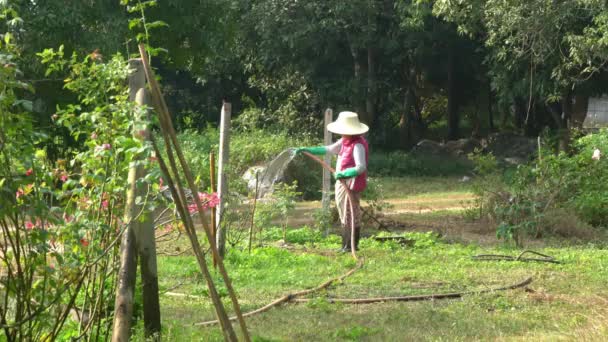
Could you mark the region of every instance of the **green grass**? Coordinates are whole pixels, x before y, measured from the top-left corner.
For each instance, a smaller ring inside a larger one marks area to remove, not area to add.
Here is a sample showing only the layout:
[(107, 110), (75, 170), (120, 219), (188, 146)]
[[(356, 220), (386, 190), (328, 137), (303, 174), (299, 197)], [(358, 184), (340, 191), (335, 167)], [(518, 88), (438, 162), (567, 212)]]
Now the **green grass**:
[[(608, 250), (606, 242), (582, 243), (556, 239), (530, 241), (529, 248), (555, 257), (564, 264), (531, 263), (498, 261), (474, 261), (471, 257), (478, 254), (504, 254), (516, 256), (521, 252), (496, 240), (493, 231), (481, 222), (469, 222), (463, 218), (463, 213), (445, 209), (472, 195), (470, 183), (458, 182), (459, 176), (443, 178), (421, 177), (380, 178), (379, 182), (386, 198), (394, 204), (394, 210), (431, 206), (433, 211), (424, 213), (408, 212), (389, 216), (418, 232), (402, 233), (416, 241), (414, 246), (404, 247), (395, 243), (381, 243), (371, 238), (362, 239), (359, 256), (365, 258), (365, 266), (351, 276), (327, 290), (310, 297), (313, 301), (303, 304), (286, 304), (246, 319), (254, 341), (460, 341), (483, 340), (517, 341), (538, 340), (544, 341), (567, 340), (604, 341), (608, 335), (608, 288), (605, 284), (608, 277)], [(242, 247), (230, 249), (225, 262), (244, 312), (254, 310), (285, 294), (314, 286), (344, 273), (356, 264), (350, 256), (336, 253), (340, 240), (335, 234), (325, 238), (318, 232), (308, 229), (288, 229), (286, 245), (281, 242), (282, 230), (274, 228), (262, 231), (263, 244), (250, 254)], [(214, 311), (194, 257), (187, 253), (181, 256), (158, 256), (160, 291), (186, 294), (192, 297), (161, 296), (163, 339), (170, 341), (223, 341), (219, 327), (200, 327), (193, 324), (215, 318)], [(514, 284), (528, 277), (534, 278), (526, 290), (522, 289), (466, 296), (460, 299), (414, 302), (390, 302), (362, 305), (330, 304), (327, 297), (359, 298), (469, 291)], [(183, 251), (189, 244), (183, 237), (176, 241), (162, 244), (158, 247), (173, 252), (177, 246)], [(214, 278), (228, 311), (232, 312), (225, 287), (215, 272)], [(142, 340), (142, 321), (135, 326), (135, 340)], [(441, 232), (445, 237), (440, 239), (433, 233), (424, 233), (426, 229)], [(364, 234), (378, 233), (367, 229)]]
[[(343, 282), (316, 296), (318, 300), (305, 304), (288, 304), (247, 319), (251, 334), (259, 341), (433, 340), (522, 340), (530, 338), (544, 340), (584, 338), (600, 340), (606, 329), (606, 304), (608, 292), (604, 282), (608, 277), (608, 250), (593, 246), (542, 248), (540, 252), (552, 255), (565, 263), (560, 265), (513, 262), (481, 262), (472, 260), (471, 256), (483, 253), (518, 254), (519, 250), (497, 247), (485, 248), (474, 245), (446, 244), (431, 234), (409, 233), (417, 242), (414, 247), (402, 247), (393, 243), (380, 243), (371, 239), (362, 239), (360, 256), (365, 258), (365, 266)], [(288, 237), (292, 251), (270, 246), (256, 249), (251, 253), (232, 249), (225, 261), (244, 311), (255, 309), (286, 293), (315, 286), (348, 270), (355, 264), (350, 255), (338, 255), (332, 251), (339, 246), (336, 237), (324, 239), (309, 231), (301, 231)], [(195, 298), (160, 296), (165, 340), (221, 341), (222, 337), (218, 327), (196, 327), (194, 323), (214, 318), (212, 307), (193, 256), (159, 257), (159, 276), (161, 291), (182, 284), (171, 291), (199, 296)], [(357, 305), (331, 304), (324, 300), (325, 296), (349, 298), (423, 294), (473, 290), (516, 283), (530, 276), (535, 280), (529, 287), (533, 292), (517, 290), (470, 296), (455, 300)], [(214, 274), (221, 294), (226, 295), (225, 287)]]
[(439, 177), (413, 176), (406, 176), (404, 177), (384, 177), (380, 179), (380, 186), (384, 196), (387, 198), (403, 198), (416, 195), (430, 197), (444, 197), (445, 195), (472, 194), (472, 182), (461, 182), (462, 176)]

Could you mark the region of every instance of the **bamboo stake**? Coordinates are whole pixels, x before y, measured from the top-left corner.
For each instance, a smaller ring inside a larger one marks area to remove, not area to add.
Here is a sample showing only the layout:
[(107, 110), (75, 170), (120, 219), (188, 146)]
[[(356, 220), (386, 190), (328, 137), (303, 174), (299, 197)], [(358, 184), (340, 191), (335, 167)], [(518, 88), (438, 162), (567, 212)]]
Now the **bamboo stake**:
[(249, 232), (249, 238), (248, 249), (250, 255), (251, 253), (253, 236), (254, 222), (256, 207), (259, 188), (259, 174), (257, 171), (255, 174), (256, 180), (255, 187), (255, 191), (253, 201), (253, 205), (252, 209), (250, 225)]
[(205, 258), (195, 233), (192, 220), (182, 200), (185, 196), (182, 189), (179, 184), (173, 182), (166, 164), (160, 153), (158, 146), (153, 137), (152, 142), (155, 150), (159, 155), (158, 160), (161, 170), (167, 179), (168, 186), (170, 190), (178, 211), (184, 223), (187, 235), (191, 242), (192, 248), (202, 273), (207, 283), (209, 293), (215, 308), (218, 319), (222, 328), (225, 340), (230, 341), (237, 341), (236, 336), (229, 321), (222, 303), (214, 284), (206, 264)]
[[(215, 155), (212, 150), (209, 155), (210, 165), (210, 189), (211, 193), (216, 193), (215, 166)], [(213, 240), (215, 241), (217, 232), (216, 215), (216, 208), (212, 206), (211, 211), (211, 229), (212, 233), (211, 235)], [(213, 263), (214, 267), (217, 267), (217, 261), (213, 254)]]
[[(157, 155), (160, 167), (167, 180), (169, 188), (181, 218), (184, 224), (187, 235), (190, 240), (194, 253), (202, 273), (207, 283), (209, 293), (215, 308), (217, 316), (220, 321), (225, 340), (230, 341), (237, 341), (235, 333), (229, 321), (224, 307), (218, 294), (207, 266), (206, 261), (198, 240), (192, 219), (187, 209), (187, 202), (184, 190), (181, 185), (181, 181), (171, 146), (171, 141), (167, 132), (167, 117), (159, 109), (159, 116), (168, 159), (175, 179), (174, 181), (153, 137), (152, 142)], [(158, 98), (156, 97), (155, 101), (158, 106)], [(199, 196), (194, 196), (197, 200)], [(144, 67), (147, 68), (147, 62)], [(202, 212), (199, 216), (203, 216)]]
[[(208, 224), (204, 216), (205, 211), (200, 200), (197, 196), (198, 192), (189, 167), (186, 162), (177, 140), (175, 131), (171, 123), (168, 109), (161, 92), (158, 84), (150, 67), (144, 45), (140, 43), (139, 48), (147, 78), (152, 90), (152, 94), (158, 107), (159, 116), (163, 119), (160, 120), (164, 127), (163, 131), (166, 140), (170, 138), (183, 170), (187, 181), (192, 193), (199, 212), (199, 217), (209, 241), (213, 255), (217, 258), (220, 273), (223, 279), (232, 302), (234, 310), (238, 318), (245, 341), (250, 341), (250, 337), (232, 285), (224, 266), (223, 261), (219, 256), (216, 248), (215, 241), (211, 239), (211, 232)], [(203, 273), (208, 273), (202, 252), (195, 232), (192, 225), (191, 242), (200, 267)], [(218, 316), (225, 316), (225, 312), (222, 304), (219, 298), (214, 299), (219, 305), (216, 309)], [(234, 332), (228, 321), (228, 326), (224, 327), (226, 332), (225, 338), (234, 336)], [(211, 294), (213, 285), (211, 277), (209, 276), (208, 286)], [(180, 196), (185, 200), (185, 196), (179, 182), (176, 187), (181, 190)], [(177, 179), (177, 171), (173, 164), (175, 174)], [(166, 144), (169, 149), (168, 140)]]

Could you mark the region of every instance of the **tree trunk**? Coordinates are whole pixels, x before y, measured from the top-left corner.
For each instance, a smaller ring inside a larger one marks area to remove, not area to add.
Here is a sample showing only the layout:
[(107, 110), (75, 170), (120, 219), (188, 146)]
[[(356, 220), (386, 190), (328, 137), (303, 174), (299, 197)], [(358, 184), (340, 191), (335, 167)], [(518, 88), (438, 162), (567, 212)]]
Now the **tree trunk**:
[(376, 113), (375, 103), (376, 99), (376, 84), (375, 55), (375, 51), (372, 47), (368, 47), (367, 52), (367, 81), (366, 104), (366, 108), (365, 117), (363, 121), (369, 125), (370, 127), (374, 124)]
[(514, 121), (515, 125), (520, 131), (523, 130), (526, 113), (526, 109), (522, 99), (520, 98), (515, 98), (513, 103), (514, 109), (513, 107)]
[(128, 191), (126, 205), (125, 222), (129, 223), (128, 227), (123, 236), (120, 249), (120, 267), (118, 277), (118, 282), (116, 290), (115, 309), (112, 339), (113, 342), (126, 342), (130, 340), (131, 321), (133, 314), (134, 295), (136, 278), (137, 258), (137, 252), (135, 239), (134, 226), (137, 220), (135, 219), (137, 214), (135, 202), (136, 194), (135, 184), (138, 176), (136, 167), (132, 167), (129, 173), (129, 181), (130, 187)]
[(488, 80), (488, 108), (487, 106), (488, 114), (488, 127), (490, 132), (494, 131), (495, 127), (494, 126), (494, 118), (493, 107), (494, 95), (491, 86), (490, 82)]
[(360, 55), (358, 49), (354, 45), (349, 38), (349, 43), (351, 55), (353, 59), (353, 68), (354, 82), (352, 98), (353, 103), (355, 107), (355, 111), (359, 114), (360, 117), (365, 117), (365, 113), (364, 111), (365, 107), (363, 99), (364, 92), (363, 91), (364, 89), (362, 81), (362, 77), (361, 72), (362, 68), (360, 59)]
[[(135, 219), (134, 228), (135, 234), (141, 273), (143, 296), (143, 307), (145, 336), (149, 338), (151, 337), (160, 340), (161, 325), (157, 268), (154, 222), (150, 212), (145, 211), (143, 207), (138, 205), (137, 207), (144, 217)], [(149, 139), (149, 130), (147, 122), (149, 122), (146, 112), (146, 117), (140, 118), (135, 117), (135, 122), (133, 135), (137, 139)], [(151, 105), (147, 92), (144, 88), (140, 88), (136, 95), (136, 103), (140, 105)], [(147, 186), (142, 184), (137, 186), (136, 191), (136, 196), (146, 197), (149, 193)], [(147, 171), (141, 166), (137, 166), (139, 178), (143, 178)]]
[(453, 48), (449, 46), (448, 51), (448, 59), (447, 92), (448, 102), (447, 106), (448, 122), (448, 140), (454, 140), (458, 139), (460, 134), (459, 129), (459, 115), (457, 105), (457, 99), (455, 98), (454, 61), (454, 55)]
[(570, 92), (569, 92), (563, 96), (561, 101), (562, 111), (563, 114), (561, 120), (560, 132), (559, 147), (559, 151), (567, 152), (569, 150), (570, 142), (570, 123), (572, 115), (572, 108), (573, 110), (572, 101), (572, 96)]

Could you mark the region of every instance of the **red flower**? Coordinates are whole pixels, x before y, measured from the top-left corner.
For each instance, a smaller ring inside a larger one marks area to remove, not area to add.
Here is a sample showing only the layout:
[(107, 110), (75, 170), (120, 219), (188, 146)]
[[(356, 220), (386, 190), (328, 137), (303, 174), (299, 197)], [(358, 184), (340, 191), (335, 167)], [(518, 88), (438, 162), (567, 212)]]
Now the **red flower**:
[(27, 221), (25, 224), (25, 228), (28, 230), (32, 230), (35, 226), (31, 221)]
[(33, 169), (31, 168), (29, 169), (25, 172), (26, 177), (27, 176), (29, 176), (33, 174)]
[(89, 245), (89, 241), (84, 238), (82, 238), (81, 237), (80, 242), (83, 247), (87, 247)]
[(23, 189), (21, 188), (19, 188), (16, 192), (16, 197), (17, 199), (24, 195), (25, 195), (25, 193)]

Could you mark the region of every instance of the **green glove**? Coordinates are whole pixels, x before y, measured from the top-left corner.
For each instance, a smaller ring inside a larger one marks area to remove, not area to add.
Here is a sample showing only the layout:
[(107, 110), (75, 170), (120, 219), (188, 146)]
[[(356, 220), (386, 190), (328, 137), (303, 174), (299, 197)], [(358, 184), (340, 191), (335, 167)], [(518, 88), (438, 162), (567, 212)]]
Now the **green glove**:
[(302, 153), (303, 152), (308, 152), (314, 155), (325, 155), (326, 153), (327, 152), (325, 147), (323, 146), (320, 146), (316, 147), (304, 147), (296, 148), (295, 153), (298, 154)]
[(358, 176), (359, 175), (357, 171), (356, 172), (356, 168), (352, 167), (345, 170), (340, 171), (335, 173), (334, 177), (337, 179), (349, 178)]

